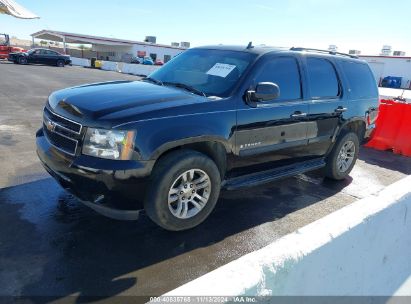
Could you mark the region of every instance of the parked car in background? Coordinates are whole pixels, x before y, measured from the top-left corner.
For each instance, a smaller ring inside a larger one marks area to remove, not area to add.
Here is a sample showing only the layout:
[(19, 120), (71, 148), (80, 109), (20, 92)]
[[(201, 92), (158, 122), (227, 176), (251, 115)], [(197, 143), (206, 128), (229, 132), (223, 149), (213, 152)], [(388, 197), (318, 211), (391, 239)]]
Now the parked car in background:
[(143, 58), (139, 57), (133, 57), (130, 62), (132, 64), (142, 64)]
[(55, 51), (48, 49), (36, 48), (28, 51), (24, 53), (20, 52), (14, 53), (9, 53), (8, 60), (13, 62), (17, 64), (25, 64), (34, 63), (41, 64), (54, 65), (59, 67), (63, 67), (68, 64), (71, 64), (70, 56), (61, 54)]
[(144, 57), (143, 62), (141, 62), (145, 65), (154, 65), (154, 62), (152, 58), (150, 57)]
[(164, 62), (160, 60), (156, 60), (155, 63), (155, 65), (160, 66), (164, 65)]

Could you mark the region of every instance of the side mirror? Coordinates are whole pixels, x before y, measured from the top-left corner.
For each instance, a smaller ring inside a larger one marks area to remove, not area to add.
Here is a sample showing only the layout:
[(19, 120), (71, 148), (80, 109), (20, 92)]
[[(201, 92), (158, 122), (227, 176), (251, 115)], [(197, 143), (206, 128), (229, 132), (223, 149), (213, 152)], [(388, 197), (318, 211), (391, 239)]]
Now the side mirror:
[(270, 82), (259, 82), (256, 87), (255, 90), (249, 90), (247, 93), (250, 101), (257, 102), (262, 102), (272, 100), (278, 98), (280, 95), (280, 89), (278, 85), (274, 83)]

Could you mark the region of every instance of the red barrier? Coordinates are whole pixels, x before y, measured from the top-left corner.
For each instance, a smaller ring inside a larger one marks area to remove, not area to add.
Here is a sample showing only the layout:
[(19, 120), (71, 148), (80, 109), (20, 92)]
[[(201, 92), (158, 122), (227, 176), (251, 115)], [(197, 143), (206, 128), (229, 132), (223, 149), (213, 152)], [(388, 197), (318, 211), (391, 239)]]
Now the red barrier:
[(411, 104), (398, 103), (392, 100), (381, 100), (379, 108), (379, 114), (376, 123), (376, 128), (370, 141), (365, 146), (380, 150), (387, 150), (392, 149), (394, 153), (411, 156)]
[(393, 149), (394, 153), (403, 155), (407, 156), (411, 156), (411, 104), (402, 104), (403, 112), (403, 118), (394, 143)]

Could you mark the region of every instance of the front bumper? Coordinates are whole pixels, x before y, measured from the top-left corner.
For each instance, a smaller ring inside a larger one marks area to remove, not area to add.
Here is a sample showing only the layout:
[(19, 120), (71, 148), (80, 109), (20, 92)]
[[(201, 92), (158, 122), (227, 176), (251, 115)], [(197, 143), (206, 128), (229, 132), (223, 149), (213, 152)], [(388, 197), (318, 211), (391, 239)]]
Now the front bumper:
[[(141, 209), (145, 190), (148, 179), (155, 161), (120, 161), (101, 159), (84, 155), (80, 155), (73, 157), (68, 155), (52, 146), (44, 134), (41, 128), (36, 135), (37, 154), (47, 172), (64, 188), (91, 207), (95, 206), (112, 209), (117, 215), (121, 210), (125, 216), (128, 211)], [(121, 218), (121, 216), (111, 216), (103, 212), (97, 208), (92, 208), (105, 215), (116, 218)]]

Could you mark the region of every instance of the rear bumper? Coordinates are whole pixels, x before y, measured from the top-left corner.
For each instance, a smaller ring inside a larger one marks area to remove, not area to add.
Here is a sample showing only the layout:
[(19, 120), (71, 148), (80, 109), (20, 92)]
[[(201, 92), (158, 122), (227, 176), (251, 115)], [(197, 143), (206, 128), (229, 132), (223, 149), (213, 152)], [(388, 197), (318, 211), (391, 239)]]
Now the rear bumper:
[[(36, 135), (37, 154), (45, 169), (63, 188), (67, 190), (87, 205), (99, 212), (107, 216), (120, 219), (133, 219), (128, 217), (130, 211), (141, 210), (148, 178), (155, 161), (118, 161), (108, 160), (82, 155), (72, 157), (60, 151), (51, 145), (44, 134), (41, 128)], [(112, 216), (110, 216), (109, 209), (113, 210)]]
[(372, 125), (368, 125), (364, 135), (364, 142), (370, 141), (368, 140), (371, 138), (376, 126), (374, 125), (376, 124), (370, 124)]

